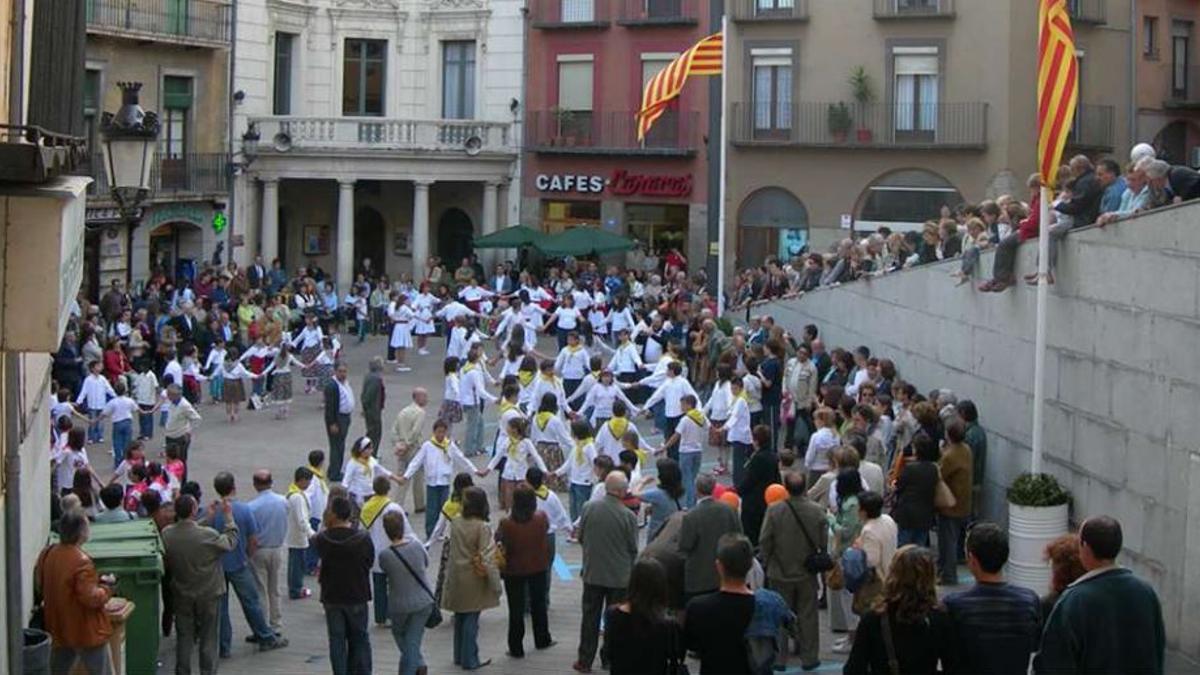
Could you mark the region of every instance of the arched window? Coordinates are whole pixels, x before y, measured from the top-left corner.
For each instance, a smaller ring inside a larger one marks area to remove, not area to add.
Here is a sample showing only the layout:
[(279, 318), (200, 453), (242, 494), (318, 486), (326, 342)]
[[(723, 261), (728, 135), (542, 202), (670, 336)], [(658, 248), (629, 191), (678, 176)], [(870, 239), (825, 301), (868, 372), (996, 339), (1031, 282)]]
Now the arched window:
[(755, 191), (743, 201), (738, 214), (738, 230), (739, 236), (738, 255), (739, 265), (759, 265), (768, 256), (787, 258), (800, 254), (808, 244), (808, 214), (804, 204), (785, 188), (767, 187)]
[(885, 174), (870, 184), (861, 198), (855, 225), (855, 231), (873, 231), (885, 226), (894, 231), (920, 230), (925, 221), (938, 219), (943, 205), (953, 208), (964, 201), (957, 189), (948, 181), (935, 173), (921, 169), (902, 169)]

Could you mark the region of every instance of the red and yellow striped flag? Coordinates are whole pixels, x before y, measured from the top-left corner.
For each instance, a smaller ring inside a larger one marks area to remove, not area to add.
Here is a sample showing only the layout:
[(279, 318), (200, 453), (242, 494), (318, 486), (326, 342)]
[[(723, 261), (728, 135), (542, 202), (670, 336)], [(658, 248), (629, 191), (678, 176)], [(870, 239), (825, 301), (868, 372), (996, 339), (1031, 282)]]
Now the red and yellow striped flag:
[(647, 84), (644, 90), (641, 110), (637, 114), (637, 130), (639, 142), (643, 140), (653, 124), (665, 111), (668, 104), (679, 96), (686, 81), (689, 76), (699, 76), (720, 75), (722, 71), (723, 36), (720, 32), (703, 39), (683, 53), (655, 75)]
[(1039, 16), (1038, 89), (1038, 160), (1043, 181), (1046, 186), (1053, 187), (1067, 137), (1072, 126), (1076, 108), (1078, 92), (1078, 66), (1073, 33), (1066, 0), (1040, 0)]

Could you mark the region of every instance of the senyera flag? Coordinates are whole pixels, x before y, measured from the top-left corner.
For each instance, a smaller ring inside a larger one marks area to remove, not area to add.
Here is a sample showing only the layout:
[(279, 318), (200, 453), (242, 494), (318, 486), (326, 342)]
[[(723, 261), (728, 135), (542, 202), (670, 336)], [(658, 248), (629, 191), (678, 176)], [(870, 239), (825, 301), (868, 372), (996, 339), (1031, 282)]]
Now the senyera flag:
[(637, 129), (639, 142), (643, 141), (651, 126), (665, 111), (670, 102), (678, 97), (686, 81), (689, 76), (699, 76), (720, 75), (722, 70), (723, 34), (717, 33), (704, 38), (675, 59), (671, 63), (656, 74), (647, 84), (644, 91), (641, 108), (637, 114)]
[(1039, 17), (1038, 86), (1038, 160), (1043, 183), (1053, 188), (1065, 144), (1075, 116), (1078, 91), (1078, 67), (1073, 32), (1066, 0), (1040, 0)]

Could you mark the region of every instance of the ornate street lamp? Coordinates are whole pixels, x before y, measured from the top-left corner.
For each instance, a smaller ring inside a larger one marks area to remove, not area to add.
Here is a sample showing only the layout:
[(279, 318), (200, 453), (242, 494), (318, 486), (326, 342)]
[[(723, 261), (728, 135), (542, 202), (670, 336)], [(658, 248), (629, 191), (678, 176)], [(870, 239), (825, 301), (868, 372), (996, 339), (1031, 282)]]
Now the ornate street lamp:
[(133, 225), (136, 209), (148, 197), (150, 190), (150, 176), (153, 165), (160, 125), (157, 113), (144, 111), (139, 104), (138, 94), (143, 84), (136, 82), (117, 82), (122, 91), (122, 107), (114, 114), (106, 112), (102, 117), (100, 127), (105, 154), (104, 161), (112, 196), (124, 218)]

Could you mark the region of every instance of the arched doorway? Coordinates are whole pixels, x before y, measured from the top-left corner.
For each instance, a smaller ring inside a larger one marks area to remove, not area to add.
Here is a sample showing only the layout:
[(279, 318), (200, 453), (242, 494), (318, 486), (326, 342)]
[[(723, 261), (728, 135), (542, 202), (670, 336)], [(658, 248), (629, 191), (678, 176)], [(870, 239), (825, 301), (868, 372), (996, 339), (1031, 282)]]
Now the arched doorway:
[(441, 259), (446, 269), (452, 271), (458, 267), (462, 259), (472, 254), (473, 248), (474, 227), (471, 219), (465, 212), (457, 208), (451, 208), (444, 212), (438, 222), (437, 245), (437, 254)]
[(859, 198), (854, 229), (859, 232), (875, 231), (882, 227), (886, 227), (893, 231), (919, 231), (927, 220), (938, 220), (942, 206), (953, 208), (965, 201), (956, 187), (942, 176), (927, 170), (914, 168), (897, 170), (884, 174), (870, 183)]
[(738, 267), (761, 264), (769, 255), (787, 259), (800, 254), (807, 248), (809, 227), (807, 210), (803, 203), (788, 190), (778, 187), (765, 187), (754, 192), (743, 201), (738, 214)]
[(162, 270), (168, 278), (186, 278), (194, 281), (198, 269), (205, 264), (206, 260), (203, 248), (203, 231), (199, 225), (185, 221), (171, 221), (159, 225), (149, 232), (149, 262), (151, 273)]
[(382, 216), (375, 208), (364, 206), (357, 209), (355, 216), (354, 241), (354, 269), (356, 273), (363, 269), (363, 260), (368, 257), (371, 261), (371, 267), (375, 275), (386, 274), (386, 226)]
[(1190, 155), (1191, 151), (1200, 141), (1200, 133), (1186, 121), (1177, 120), (1166, 125), (1156, 136), (1153, 143), (1161, 158), (1173, 164), (1193, 166)]

